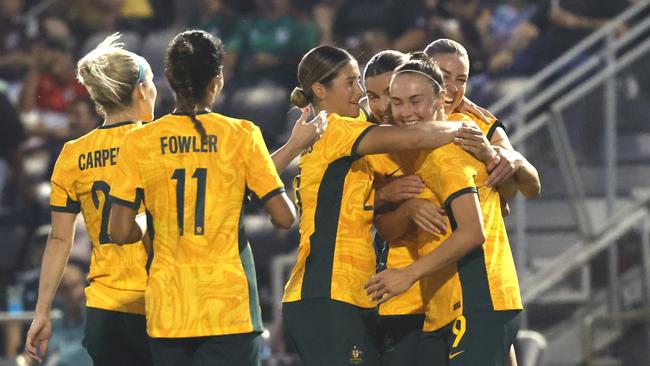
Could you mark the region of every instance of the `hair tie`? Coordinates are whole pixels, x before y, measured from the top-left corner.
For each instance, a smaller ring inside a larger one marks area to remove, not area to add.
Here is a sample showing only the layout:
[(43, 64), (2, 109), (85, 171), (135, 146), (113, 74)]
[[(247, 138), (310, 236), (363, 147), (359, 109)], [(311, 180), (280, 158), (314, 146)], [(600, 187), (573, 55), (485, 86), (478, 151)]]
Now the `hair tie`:
[(137, 84), (139, 84), (143, 82), (145, 77), (145, 67), (142, 61), (140, 60), (139, 59), (138, 66), (138, 77), (136, 83)]

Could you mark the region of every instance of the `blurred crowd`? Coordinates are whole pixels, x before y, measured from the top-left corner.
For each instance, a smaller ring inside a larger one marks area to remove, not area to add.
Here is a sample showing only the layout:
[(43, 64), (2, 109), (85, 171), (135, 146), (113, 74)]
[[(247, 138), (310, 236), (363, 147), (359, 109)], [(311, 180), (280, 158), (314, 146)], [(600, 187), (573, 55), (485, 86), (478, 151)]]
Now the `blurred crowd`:
[[(362, 66), (373, 54), (386, 49), (409, 51), (422, 50), (426, 44), (438, 38), (449, 38), (459, 41), (468, 49), (472, 67), (469, 92), (475, 102), (484, 105), (505, 91), (495, 88), (503, 79), (531, 76), (629, 5), (628, 1), (589, 0), (239, 0), (1, 0), (0, 7), (0, 229), (2, 256), (0, 260), (0, 310), (34, 309), (40, 256), (48, 231), (49, 176), (63, 143), (87, 133), (102, 123), (87, 93), (75, 78), (76, 61), (108, 35), (120, 31), (127, 48), (145, 57), (152, 66), (159, 92), (156, 110), (158, 116), (171, 112), (174, 100), (164, 76), (164, 54), (167, 43), (177, 31), (188, 28), (202, 28), (221, 38), (226, 46), (226, 87), (215, 108), (218, 112), (252, 120), (260, 126), (271, 151), (283, 142), (291, 124), (288, 95), (296, 83), (296, 67), (302, 55), (317, 44), (335, 44), (350, 50)], [(81, 264), (70, 265), (70, 286), (62, 286), (63, 293), (70, 287), (83, 286), (83, 271), (90, 255), (89, 243), (84, 233), (83, 225), (79, 225), (73, 257)], [(76, 310), (65, 302), (76, 301), (83, 305), (82, 291), (80, 295), (62, 294), (62, 343), (74, 337)], [(0, 354), (13, 355), (22, 346), (11, 333), (23, 331), (19, 328), (1, 333)], [(64, 361), (77, 356), (62, 345), (57, 364), (83, 365), (81, 361)], [(287, 251), (296, 241), (282, 246)], [(269, 281), (261, 279), (261, 287)]]

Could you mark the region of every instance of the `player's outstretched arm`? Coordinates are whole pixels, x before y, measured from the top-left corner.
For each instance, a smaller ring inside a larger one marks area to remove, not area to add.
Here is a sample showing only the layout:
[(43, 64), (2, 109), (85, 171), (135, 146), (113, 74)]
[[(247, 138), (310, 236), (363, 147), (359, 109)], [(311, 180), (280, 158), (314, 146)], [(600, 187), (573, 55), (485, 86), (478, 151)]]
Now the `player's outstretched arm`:
[(51, 325), (50, 316), (52, 304), (71, 250), (74, 237), (74, 229), (77, 213), (57, 212), (53, 211), (51, 215), (52, 225), (51, 231), (48, 237), (42, 261), (37, 304), (35, 317), (30, 326), (25, 343), (25, 349), (28, 355), (33, 359), (40, 362), (47, 351), (48, 343), (51, 336)]
[(301, 117), (296, 121), (289, 139), (286, 143), (271, 155), (273, 161), (277, 171), (281, 173), (291, 162), (295, 158), (303, 151), (317, 140), (323, 133), (327, 126), (327, 117), (325, 112), (323, 111), (310, 121), (307, 121), (311, 111), (310, 106), (302, 109)]
[(374, 128), (367, 133), (360, 141), (356, 151), (359, 155), (363, 155), (396, 152), (409, 150), (426, 149), (434, 149), (452, 142), (457, 132), (462, 125), (461, 123), (440, 121), (432, 121), (430, 122), (421, 122), (406, 126), (381, 125)]

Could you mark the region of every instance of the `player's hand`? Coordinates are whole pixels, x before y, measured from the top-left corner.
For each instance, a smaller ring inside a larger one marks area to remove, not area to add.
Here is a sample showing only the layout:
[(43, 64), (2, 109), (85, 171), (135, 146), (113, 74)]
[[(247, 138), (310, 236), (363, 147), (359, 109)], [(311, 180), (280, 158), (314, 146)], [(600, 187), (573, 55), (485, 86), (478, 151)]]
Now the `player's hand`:
[(321, 111), (315, 118), (310, 121), (307, 121), (311, 112), (311, 107), (304, 107), (301, 115), (294, 125), (289, 141), (292, 144), (301, 150), (311, 145), (321, 137), (327, 127), (328, 122), (327, 119), (327, 115), (325, 111)]
[(388, 183), (377, 189), (377, 199), (387, 202), (399, 202), (416, 197), (424, 190), (425, 186), (420, 177), (413, 175), (409, 175), (407, 176), (398, 177), (390, 179)]
[(442, 234), (446, 232), (447, 226), (445, 220), (446, 213), (444, 209), (440, 208), (429, 200), (418, 198), (413, 198), (404, 203), (407, 207), (407, 211), (409, 216), (412, 220), (420, 229), (433, 234)]
[(25, 349), (26, 353), (34, 360), (38, 362), (42, 362), (42, 357), (46, 354), (48, 345), (51, 335), (51, 322), (49, 317), (37, 314), (33, 320), (27, 334)]
[(523, 165), (523, 156), (518, 152), (508, 149), (498, 148), (497, 151), (498, 154), (495, 162), (487, 164), (486, 168), (490, 173), (486, 185), (491, 187), (495, 187), (509, 178)]
[(496, 117), (491, 114), (488, 110), (481, 107), (474, 103), (465, 96), (464, 96), (460, 104), (456, 109), (456, 111), (461, 113), (474, 115), (480, 119), (487, 124), (491, 123), (489, 117), (496, 121)]
[(474, 125), (467, 125), (469, 126), (464, 126), (459, 129), (454, 140), (454, 143), (466, 151), (470, 153), (485, 164), (497, 163), (493, 160), (497, 157), (497, 153), (478, 126)]
[(406, 291), (414, 284), (415, 280), (405, 269), (387, 269), (371, 277), (366, 283), (364, 287), (368, 296), (370, 296), (373, 301), (377, 301), (379, 305), (386, 302), (390, 299)]

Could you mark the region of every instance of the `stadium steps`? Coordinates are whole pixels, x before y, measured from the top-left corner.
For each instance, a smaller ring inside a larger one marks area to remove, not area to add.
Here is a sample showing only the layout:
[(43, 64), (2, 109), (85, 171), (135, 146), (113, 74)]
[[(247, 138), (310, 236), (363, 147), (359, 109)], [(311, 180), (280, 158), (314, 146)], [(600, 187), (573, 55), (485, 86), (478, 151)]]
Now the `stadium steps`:
[[(532, 326), (536, 326), (535, 322), (547, 322), (555, 320), (554, 325), (542, 331), (548, 342), (547, 354), (553, 354), (552, 361), (547, 362), (547, 366), (560, 366), (577, 365), (582, 363), (582, 332), (584, 319), (588, 316), (596, 317), (609, 315), (607, 303), (609, 296), (606, 288), (595, 290), (589, 297), (589, 305), (584, 304), (578, 304), (571, 310), (571, 306), (550, 306), (543, 304), (534, 304), (529, 307), (529, 318)], [(636, 306), (641, 300), (641, 294), (638, 290), (642, 285), (641, 279), (642, 273), (640, 267), (636, 266), (626, 271), (620, 278), (622, 291), (633, 295), (625, 297), (622, 305), (624, 309)], [(596, 356), (616, 342), (624, 332), (624, 326), (607, 328), (598, 327), (594, 333), (594, 342), (593, 347)], [(620, 361), (612, 358), (599, 358), (591, 365), (621, 365)], [(565, 314), (571, 314), (568, 318)]]

